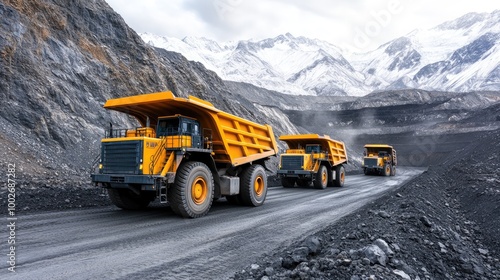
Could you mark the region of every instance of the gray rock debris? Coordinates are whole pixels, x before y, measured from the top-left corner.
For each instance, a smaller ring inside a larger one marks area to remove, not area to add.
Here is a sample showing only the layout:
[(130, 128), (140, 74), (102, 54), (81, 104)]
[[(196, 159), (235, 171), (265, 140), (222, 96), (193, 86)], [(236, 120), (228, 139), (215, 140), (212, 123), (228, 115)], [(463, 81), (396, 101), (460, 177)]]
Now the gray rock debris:
[(379, 264), (383, 266), (386, 266), (388, 258), (382, 249), (376, 245), (372, 244), (372, 245), (367, 246), (360, 249), (354, 252), (355, 256), (367, 258), (369, 261), (370, 259), (370, 264)]
[(321, 243), (319, 238), (315, 236), (311, 236), (305, 239), (304, 244), (309, 250), (309, 254), (311, 254), (315, 255), (321, 252)]

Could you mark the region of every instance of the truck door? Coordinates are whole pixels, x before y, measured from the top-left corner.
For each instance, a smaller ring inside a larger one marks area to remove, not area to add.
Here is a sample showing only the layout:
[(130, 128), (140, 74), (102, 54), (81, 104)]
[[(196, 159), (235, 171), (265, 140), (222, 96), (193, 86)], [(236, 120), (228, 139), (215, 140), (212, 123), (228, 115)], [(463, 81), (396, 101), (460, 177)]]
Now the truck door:
[(196, 122), (195, 121), (192, 125), (192, 147), (195, 148), (202, 148), (202, 144), (200, 132), (200, 127), (198, 123)]
[(182, 121), (182, 135), (186, 135), (191, 137), (191, 147), (194, 148), (202, 148), (200, 129), (199, 123), (197, 121), (185, 118)]

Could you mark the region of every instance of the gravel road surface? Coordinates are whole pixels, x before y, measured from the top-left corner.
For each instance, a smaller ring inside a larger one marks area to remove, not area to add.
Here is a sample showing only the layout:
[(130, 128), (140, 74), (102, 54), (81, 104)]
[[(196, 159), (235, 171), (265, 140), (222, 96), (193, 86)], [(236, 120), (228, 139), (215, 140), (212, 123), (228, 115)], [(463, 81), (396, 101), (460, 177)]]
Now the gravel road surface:
[(0, 276), (7, 274), (9, 279), (212, 279), (228, 278), (246, 265), (265, 253), (290, 244), (297, 239), (321, 229), (379, 197), (389, 190), (395, 188), (422, 173), (425, 169), (409, 168), (399, 168), (397, 177), (387, 177), (356, 175), (347, 176), (344, 188), (329, 188), (321, 190), (303, 188), (285, 189), (280, 187), (269, 189), (266, 202), (262, 207), (252, 208), (230, 205), (223, 199), (215, 203), (207, 216), (199, 219), (182, 219), (174, 215), (170, 208), (157, 205), (142, 211), (126, 211), (110, 207), (25, 214), (18, 216), (16, 238), (16, 273), (8, 273), (6, 263), (1, 263)]

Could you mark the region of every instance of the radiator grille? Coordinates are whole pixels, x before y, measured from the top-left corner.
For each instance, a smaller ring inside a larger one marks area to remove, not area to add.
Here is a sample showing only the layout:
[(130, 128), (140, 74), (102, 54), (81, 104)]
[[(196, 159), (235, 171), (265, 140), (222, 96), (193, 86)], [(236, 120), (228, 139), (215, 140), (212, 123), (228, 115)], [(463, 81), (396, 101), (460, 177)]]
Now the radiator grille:
[(142, 141), (124, 141), (122, 142), (114, 142), (102, 143), (102, 158), (103, 169), (102, 173), (107, 174), (139, 174), (139, 167), (142, 151)]
[(377, 165), (378, 159), (374, 158), (365, 158), (364, 161), (364, 166), (367, 167), (377, 167)]
[(282, 156), (281, 159), (281, 169), (284, 170), (303, 170), (304, 157), (302, 156)]

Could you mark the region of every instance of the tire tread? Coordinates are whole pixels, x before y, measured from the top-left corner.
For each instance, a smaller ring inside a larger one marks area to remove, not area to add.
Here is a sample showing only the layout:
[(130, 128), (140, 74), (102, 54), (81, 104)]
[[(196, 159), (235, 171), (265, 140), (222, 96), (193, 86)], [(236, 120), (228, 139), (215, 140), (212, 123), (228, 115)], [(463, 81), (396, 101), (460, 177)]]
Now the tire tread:
[(196, 213), (191, 210), (188, 204), (187, 192), (185, 187), (177, 187), (180, 186), (186, 186), (189, 180), (190, 175), (192, 170), (198, 166), (202, 166), (203, 167), (210, 172), (208, 168), (204, 163), (200, 162), (190, 161), (192, 162), (187, 162), (181, 165), (178, 170), (174, 185), (169, 188), (167, 197), (168, 197), (171, 208), (174, 213), (185, 218), (196, 218), (201, 217), (207, 214), (212, 205), (214, 193), (214, 185), (213, 178), (214, 177), (210, 176), (211, 184), (211, 193), (209, 196), (210, 201), (208, 207), (204, 212), (200, 213)]

